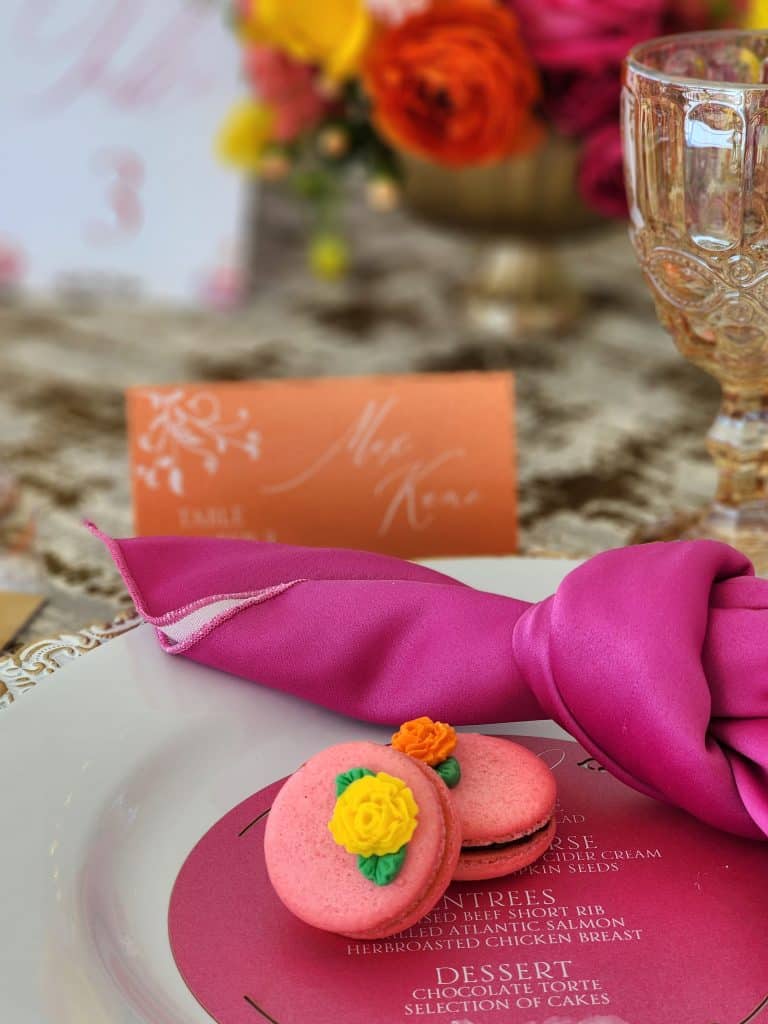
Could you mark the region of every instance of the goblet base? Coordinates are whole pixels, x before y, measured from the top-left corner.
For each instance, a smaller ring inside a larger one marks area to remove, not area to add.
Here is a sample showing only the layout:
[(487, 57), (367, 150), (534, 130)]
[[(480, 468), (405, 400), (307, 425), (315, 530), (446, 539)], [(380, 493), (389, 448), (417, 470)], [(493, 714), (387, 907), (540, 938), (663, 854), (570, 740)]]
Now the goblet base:
[(759, 507), (733, 509), (715, 502), (697, 510), (680, 510), (665, 518), (637, 528), (630, 539), (633, 544), (684, 539), (712, 539), (726, 543), (744, 553), (754, 563), (756, 574), (768, 578), (768, 511), (762, 502)]

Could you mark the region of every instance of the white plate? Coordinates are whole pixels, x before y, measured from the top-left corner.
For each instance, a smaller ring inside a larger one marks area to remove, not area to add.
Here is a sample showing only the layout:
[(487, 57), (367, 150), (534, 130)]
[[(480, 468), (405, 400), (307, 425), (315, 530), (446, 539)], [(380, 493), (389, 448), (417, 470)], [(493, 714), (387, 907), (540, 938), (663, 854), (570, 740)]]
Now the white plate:
[[(209, 826), (243, 798), (291, 771), (308, 755), (343, 738), (384, 736), (388, 731), (363, 725), (249, 683), (160, 653), (151, 628), (144, 626), (70, 664), (0, 716), (0, 885), (0, 1021), (20, 1024), (210, 1024), (210, 1020), (185, 987), (173, 963), (166, 932), (166, 911), (172, 884), (189, 850)], [(534, 600), (550, 595), (574, 562), (507, 558), (446, 560), (430, 564), (480, 588)], [(553, 723), (501, 727), (496, 730), (565, 736)]]

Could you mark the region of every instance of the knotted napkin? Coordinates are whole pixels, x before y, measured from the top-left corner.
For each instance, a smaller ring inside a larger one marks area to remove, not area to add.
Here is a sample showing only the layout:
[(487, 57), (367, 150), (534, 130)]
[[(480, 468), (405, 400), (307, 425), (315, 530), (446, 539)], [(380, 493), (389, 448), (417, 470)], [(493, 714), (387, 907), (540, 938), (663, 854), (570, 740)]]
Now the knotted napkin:
[(612, 550), (592, 558), (569, 574), (552, 597), (535, 604), (478, 591), (433, 570), (386, 556), (347, 550), (313, 549), (225, 539), (153, 537), (115, 541), (90, 528), (106, 542), (140, 613), (155, 626), (162, 649), (296, 695), (356, 718), (394, 725), (423, 713), (458, 724), (553, 718), (617, 777), (644, 794), (679, 806), (712, 825), (749, 838), (768, 839), (768, 580), (757, 579), (745, 555), (714, 541), (673, 542)]

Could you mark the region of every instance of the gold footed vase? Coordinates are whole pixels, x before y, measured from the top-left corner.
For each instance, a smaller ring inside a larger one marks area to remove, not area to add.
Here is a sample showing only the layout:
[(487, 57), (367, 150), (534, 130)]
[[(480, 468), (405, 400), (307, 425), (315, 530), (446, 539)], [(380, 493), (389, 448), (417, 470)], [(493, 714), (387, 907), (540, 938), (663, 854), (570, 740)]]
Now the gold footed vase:
[(406, 205), (423, 220), (474, 239), (470, 267), (461, 295), (462, 316), (469, 334), (485, 338), (513, 341), (529, 335), (563, 330), (578, 320), (585, 302), (558, 255), (557, 244), (599, 226), (603, 220), (584, 205), (575, 186), (580, 148), (571, 141), (552, 135), (544, 145), (530, 155), (483, 167), (452, 170), (406, 156), (404, 190)]

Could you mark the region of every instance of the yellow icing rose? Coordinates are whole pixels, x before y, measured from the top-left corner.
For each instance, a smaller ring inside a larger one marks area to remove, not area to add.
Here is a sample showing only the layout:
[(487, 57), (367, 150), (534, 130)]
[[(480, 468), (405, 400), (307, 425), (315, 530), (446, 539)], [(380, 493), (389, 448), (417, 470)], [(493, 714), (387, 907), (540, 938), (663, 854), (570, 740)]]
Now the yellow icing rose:
[(427, 715), (404, 723), (392, 738), (392, 745), (395, 749), (431, 766), (435, 766), (446, 760), (453, 752), (456, 746), (457, 739), (455, 731), (450, 725), (432, 721)]
[(235, 105), (230, 111), (220, 129), (217, 141), (217, 153), (223, 161), (239, 169), (255, 173), (260, 170), (264, 150), (270, 140), (274, 117), (272, 111), (263, 105), (249, 100), (243, 100)]
[(332, 817), (328, 826), (336, 843), (344, 847), (348, 853), (368, 857), (373, 855), (380, 856), (396, 853), (411, 840), (418, 823), (418, 808), (411, 790), (403, 781), (384, 772), (373, 775), (366, 775), (351, 783), (337, 799)]
[(252, 0), (244, 9), (243, 32), (248, 39), (277, 47), (301, 62), (320, 65), (329, 79), (342, 80), (355, 74), (359, 69), (363, 54), (371, 37), (372, 19), (364, 0), (269, 0)]

